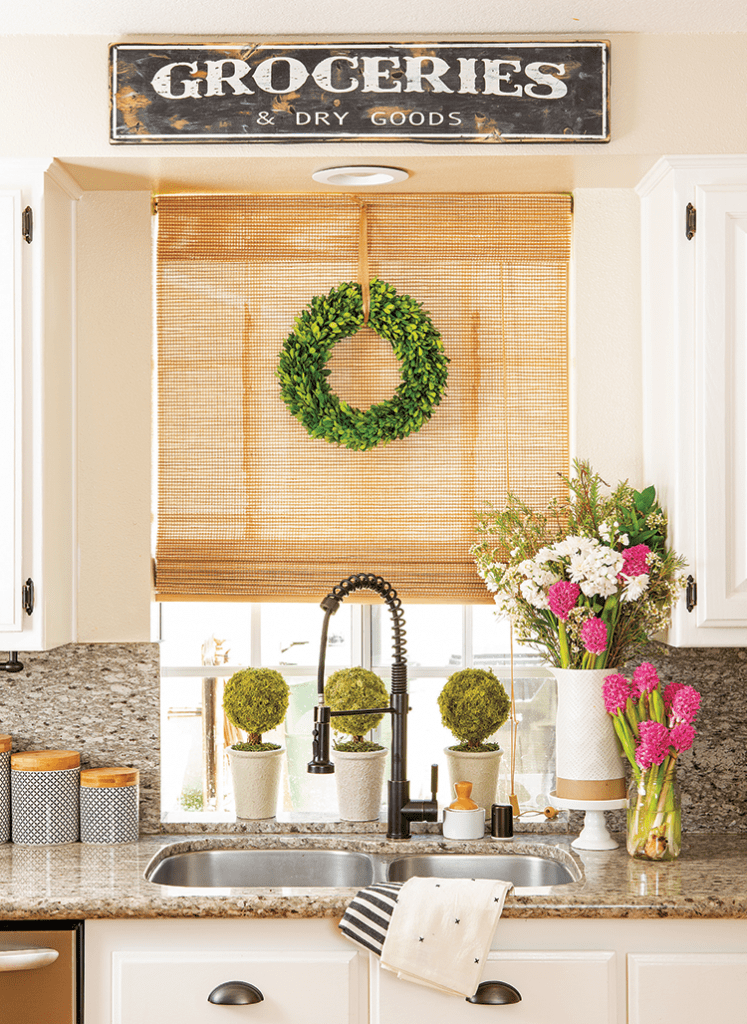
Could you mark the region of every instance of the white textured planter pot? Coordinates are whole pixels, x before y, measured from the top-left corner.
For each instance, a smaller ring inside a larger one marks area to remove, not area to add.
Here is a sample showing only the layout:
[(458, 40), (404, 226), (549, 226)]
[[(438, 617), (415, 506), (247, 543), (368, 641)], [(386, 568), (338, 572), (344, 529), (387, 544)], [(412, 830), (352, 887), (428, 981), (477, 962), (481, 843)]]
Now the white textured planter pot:
[(479, 752), (463, 752), (445, 748), (452, 795), (456, 782), (465, 781), (472, 783), (471, 799), (484, 810), (486, 817), (490, 817), (492, 805), (497, 802), (497, 791), (500, 763), (503, 754), (502, 750)]
[(591, 801), (625, 799), (627, 791), (624, 768), (611, 718), (604, 708), (602, 688), (605, 677), (615, 673), (616, 669), (562, 669), (554, 667), (550, 669), (557, 681), (558, 697), (556, 728), (556, 771), (557, 777), (556, 796), (568, 800)]
[(335, 765), (335, 773), (339, 813), (343, 821), (378, 821), (382, 802), (382, 792), (386, 759), (388, 751), (385, 749), (380, 751), (352, 752), (333, 750), (332, 755)]
[(242, 751), (229, 748), (229, 757), (233, 783), (236, 812), (238, 818), (261, 820), (275, 817), (276, 811), (282, 760), (286, 748), (282, 747), (276, 750), (264, 751)]

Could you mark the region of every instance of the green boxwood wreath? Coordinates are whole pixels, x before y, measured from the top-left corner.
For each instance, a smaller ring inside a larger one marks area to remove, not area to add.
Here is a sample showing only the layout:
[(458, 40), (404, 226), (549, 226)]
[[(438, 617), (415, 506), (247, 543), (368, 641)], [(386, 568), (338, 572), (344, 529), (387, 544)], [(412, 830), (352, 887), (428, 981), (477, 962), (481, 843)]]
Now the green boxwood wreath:
[(398, 295), (393, 286), (374, 278), (370, 285), (369, 326), (389, 342), (401, 366), (401, 381), (391, 399), (374, 405), (364, 411), (341, 401), (330, 388), (327, 379), (331, 371), (326, 366), (336, 341), (353, 335), (364, 326), (361, 287), (357, 282), (342, 283), (323, 296), (315, 296), (296, 320), (295, 330), (285, 338), (276, 373), (280, 382), (282, 398), (292, 414), (302, 423), (311, 436), (355, 450), (362, 451), (403, 438), (419, 430), (430, 417), (445, 393), (448, 361), (439, 333), (419, 303), (409, 295)]

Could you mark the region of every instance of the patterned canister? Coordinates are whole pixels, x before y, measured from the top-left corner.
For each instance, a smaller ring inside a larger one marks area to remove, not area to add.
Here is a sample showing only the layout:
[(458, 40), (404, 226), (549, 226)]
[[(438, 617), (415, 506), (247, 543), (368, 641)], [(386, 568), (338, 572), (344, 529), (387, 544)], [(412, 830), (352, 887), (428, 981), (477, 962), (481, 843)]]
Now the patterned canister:
[(12, 743), (12, 736), (0, 734), (0, 844), (10, 841), (11, 814), (10, 791), (10, 754)]
[(81, 842), (91, 844), (108, 844), (132, 842), (138, 840), (139, 800), (139, 773), (137, 769), (122, 767), (83, 769), (80, 779), (80, 810)]
[(50, 845), (77, 842), (79, 838), (79, 797), (80, 753), (72, 751), (55, 750), (17, 752), (11, 754), (11, 786), (12, 816), (11, 833), (13, 842), (32, 845)]

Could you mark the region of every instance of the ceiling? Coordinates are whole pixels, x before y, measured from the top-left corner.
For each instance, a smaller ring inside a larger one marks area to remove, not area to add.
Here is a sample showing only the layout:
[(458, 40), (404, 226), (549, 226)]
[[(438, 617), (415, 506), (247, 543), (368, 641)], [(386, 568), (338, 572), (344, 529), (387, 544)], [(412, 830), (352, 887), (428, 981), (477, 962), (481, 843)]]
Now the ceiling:
[(742, 0), (536, 0), (463, 0), (457, 7), (452, 0), (380, 0), (360, 6), (341, 0), (290, 0), (273, 4), (251, 0), (222, 0), (216, 5), (199, 0), (50, 0), (36, 0), (32, 3), (4, 4), (1, 34), (62, 35), (107, 35), (112, 42), (139, 35), (190, 35), (255, 39), (260, 36), (354, 35), (358, 39), (373, 35), (433, 38), (438, 33), (464, 36), (486, 33), (495, 38), (500, 34), (647, 33), (718, 33), (747, 32), (747, 4)]

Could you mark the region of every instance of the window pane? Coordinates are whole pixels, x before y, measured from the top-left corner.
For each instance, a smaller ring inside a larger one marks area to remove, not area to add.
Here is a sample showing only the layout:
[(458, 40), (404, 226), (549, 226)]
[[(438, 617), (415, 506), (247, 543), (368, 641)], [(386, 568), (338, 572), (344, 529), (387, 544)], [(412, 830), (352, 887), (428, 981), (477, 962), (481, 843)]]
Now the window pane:
[[(406, 632), (406, 656), (408, 666), (451, 666), (458, 668), (462, 662), (462, 606), (453, 605), (409, 605), (404, 608)], [(372, 610), (372, 628), (373, 664), (383, 667), (391, 664), (392, 644), (391, 619), (388, 609), (383, 605), (373, 605)]]
[(161, 632), (160, 657), (162, 666), (197, 666), (204, 663), (216, 663), (211, 659), (203, 662), (203, 646), (210, 644), (211, 638), (222, 640), (221, 651), (228, 656), (228, 663), (234, 665), (248, 665), (251, 661), (250, 605), (243, 603), (209, 602), (162, 602), (161, 607)]
[(410, 791), (413, 800), (430, 797), (430, 779), (431, 763), (439, 764), (439, 801), (447, 806), (455, 797), (450, 791), (444, 748), (456, 742), (450, 732), (442, 725), (440, 710), (437, 703), (438, 696), (447, 679), (446, 675), (439, 678), (409, 678), (409, 691), (411, 712), (408, 718), (408, 773), (411, 783)]
[[(324, 613), (318, 605), (299, 603), (266, 603), (261, 606), (261, 659), (263, 665), (314, 665), (318, 664), (320, 639)], [(351, 607), (343, 604), (330, 620), (326, 656), (326, 664), (330, 666), (346, 666), (351, 664)]]
[[(476, 667), (505, 666), (510, 665), (511, 640), (510, 622), (505, 618), (498, 618), (493, 607), (480, 605), (472, 607), (473, 635), (473, 662)], [(543, 663), (542, 657), (528, 647), (523, 647), (514, 640), (514, 665), (539, 665)]]
[[(557, 706), (557, 695), (555, 679), (548, 677), (514, 678), (514, 689), (518, 727), (515, 763), (515, 788), (521, 810), (543, 810), (550, 802), (550, 794), (555, 788), (555, 726)], [(511, 746), (510, 725), (508, 721), (493, 737), (504, 749), (499, 786), (500, 801), (507, 802), (510, 794), (510, 754)], [(504, 685), (510, 693), (510, 679), (503, 678)]]
[(313, 821), (315, 816), (334, 815), (337, 810), (337, 804), (334, 775), (320, 775), (307, 773), (307, 765), (312, 755), (313, 709), (317, 701), (317, 681), (315, 676), (304, 678), (289, 678), (290, 692), (289, 709), (285, 720), (288, 772), (288, 790), (285, 796), (284, 810), (308, 814)]

